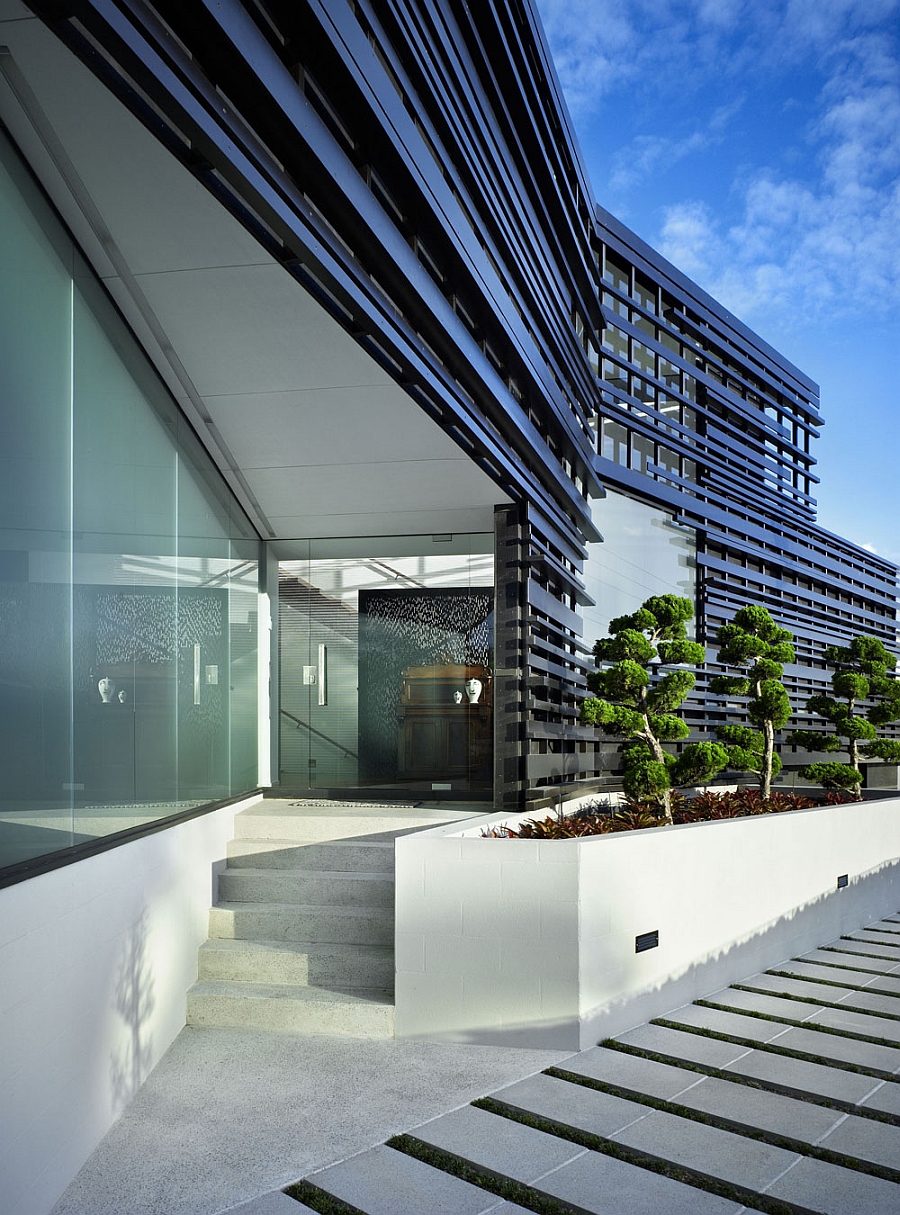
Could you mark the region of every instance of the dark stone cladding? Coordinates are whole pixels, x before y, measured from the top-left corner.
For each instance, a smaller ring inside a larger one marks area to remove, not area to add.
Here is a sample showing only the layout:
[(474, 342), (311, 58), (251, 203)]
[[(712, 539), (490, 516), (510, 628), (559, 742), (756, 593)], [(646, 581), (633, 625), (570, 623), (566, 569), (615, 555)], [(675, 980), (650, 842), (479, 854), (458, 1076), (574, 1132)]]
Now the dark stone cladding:
[[(495, 764), (498, 805), (517, 805), (562, 782), (589, 788), (603, 782), (608, 759), (576, 717), (591, 659), (579, 642), (585, 541), (597, 538), (589, 498), (603, 495), (601, 481), (665, 509), (698, 531), (698, 635), (705, 640), (744, 602), (762, 602), (798, 636), (798, 663), (788, 674), (796, 705), (823, 686), (822, 646), (864, 631), (896, 644), (897, 567), (816, 527), (811, 445), (820, 424), (817, 385), (595, 203), (532, 0), (163, 0), (25, 0), (34, 11), (379, 362), (514, 502), (497, 513), (497, 540), (503, 680), (509, 698)], [(723, 710), (701, 684), (690, 718), (699, 734)], [(604, 457), (602, 435), (609, 424), (623, 428), (625, 463)]]

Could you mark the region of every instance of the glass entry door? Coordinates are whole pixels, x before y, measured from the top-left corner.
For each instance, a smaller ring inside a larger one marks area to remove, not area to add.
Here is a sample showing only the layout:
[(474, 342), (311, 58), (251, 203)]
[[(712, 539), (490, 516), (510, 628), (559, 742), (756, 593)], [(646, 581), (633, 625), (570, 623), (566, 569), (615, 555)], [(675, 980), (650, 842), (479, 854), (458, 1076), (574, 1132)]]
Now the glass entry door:
[[(309, 542), (309, 557), (281, 563), (279, 576), (280, 696), (280, 777), (283, 787), (320, 791), (354, 787), (389, 796), (401, 791), (420, 794), (490, 791), (492, 771), (493, 558), (491, 536), (411, 537)], [(342, 555), (354, 546), (362, 555)]]

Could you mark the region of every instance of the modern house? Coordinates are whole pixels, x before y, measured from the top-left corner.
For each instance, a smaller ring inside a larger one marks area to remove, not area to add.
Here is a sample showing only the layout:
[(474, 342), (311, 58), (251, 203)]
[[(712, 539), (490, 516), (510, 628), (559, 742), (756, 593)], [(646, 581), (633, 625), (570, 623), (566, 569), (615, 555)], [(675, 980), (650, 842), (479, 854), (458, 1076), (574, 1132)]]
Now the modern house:
[[(674, 591), (696, 600), (696, 637), (707, 642), (742, 603), (761, 602), (797, 636), (797, 662), (786, 674), (797, 709), (828, 679), (821, 650), (861, 632), (897, 644), (897, 567), (816, 526), (813, 442), (821, 422), (815, 383), (595, 203), (532, 0), (216, 0), (0, 0), (0, 887), (0, 1078), (12, 1096), (2, 1113), (15, 1212), (44, 1212), (179, 1028), (214, 868), (238, 808), (270, 785), (308, 796), (473, 800), (511, 809), (608, 784), (617, 757), (577, 720), (594, 638), (649, 594)], [(118, 994), (122, 1053), (101, 1072), (87, 1048), (110, 984)], [(137, 1040), (128, 977), (153, 967), (154, 1035)], [(688, 715), (696, 736), (742, 712), (700, 685)]]

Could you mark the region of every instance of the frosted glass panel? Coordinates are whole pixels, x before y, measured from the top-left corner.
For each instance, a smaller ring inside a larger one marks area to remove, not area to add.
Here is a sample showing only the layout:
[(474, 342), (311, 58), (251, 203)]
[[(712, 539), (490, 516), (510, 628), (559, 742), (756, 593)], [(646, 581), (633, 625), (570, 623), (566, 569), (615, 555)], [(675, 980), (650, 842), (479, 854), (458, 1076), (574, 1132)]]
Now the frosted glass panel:
[(71, 250), (68, 260), (22, 198), (19, 186), (28, 181), (17, 161), (0, 156), (0, 856), (17, 860), (32, 854), (35, 823), (45, 844), (58, 850), (74, 842), (72, 814), (71, 575), (70, 435), (71, 421)]
[(257, 740), (256, 686), (258, 542), (216, 470), (117, 313), (7, 145), (0, 139), (0, 649), (0, 869), (256, 787)]

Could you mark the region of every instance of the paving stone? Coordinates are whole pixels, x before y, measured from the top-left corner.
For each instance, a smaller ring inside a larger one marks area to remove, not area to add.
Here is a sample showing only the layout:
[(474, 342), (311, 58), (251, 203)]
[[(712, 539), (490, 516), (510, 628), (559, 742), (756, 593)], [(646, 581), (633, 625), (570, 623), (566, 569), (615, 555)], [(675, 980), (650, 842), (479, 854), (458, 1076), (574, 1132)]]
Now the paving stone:
[(281, 1191), (274, 1191), (263, 1195), (237, 1207), (229, 1209), (227, 1215), (315, 1215), (311, 1208), (289, 1197)]
[(848, 954), (854, 954), (866, 959), (882, 960), (897, 965), (900, 961), (897, 950), (883, 947), (877, 942), (867, 941), (855, 937), (828, 943), (830, 947)]
[(586, 1150), (573, 1143), (469, 1105), (408, 1132), (413, 1136), (500, 1174), (527, 1184), (575, 1158)]
[(811, 1144), (830, 1131), (844, 1116), (841, 1112), (808, 1102), (754, 1088), (732, 1081), (708, 1078), (705, 1082), (680, 1095), (676, 1100), (689, 1108), (774, 1134), (786, 1136)]
[[(792, 978), (762, 974), (758, 974), (741, 981), (743, 986), (751, 987), (775, 995), (781, 994), (798, 996), (803, 1000), (812, 1003), (832, 1003), (840, 1001), (850, 993), (850, 989), (818, 983), (803, 976)], [(718, 995), (709, 998), (719, 1002)], [(801, 1016), (804, 1011), (800, 1009)]]
[(811, 1018), (821, 1006), (815, 1002), (805, 1003), (768, 995), (728, 988), (706, 997), (710, 1002), (733, 1009), (737, 1012), (746, 1011), (759, 1013), (767, 1017), (804, 1021)]
[(649, 1108), (638, 1103), (589, 1089), (574, 1083), (539, 1074), (495, 1092), (492, 1097), (526, 1111), (604, 1137), (608, 1137), (652, 1112)]
[(738, 1013), (692, 1005), (677, 1010), (667, 1015), (666, 1020), (672, 1022), (748, 1039), (759, 1042), (779, 1041), (790, 1027), (776, 1022), (742, 1015)]
[[(794, 995), (813, 1003), (818, 1002), (823, 1004), (838, 1003), (857, 1008), (885, 1013), (900, 1019), (900, 998), (884, 992), (872, 991), (859, 991), (852, 987), (843, 988), (809, 981), (800, 975), (795, 979), (761, 974), (742, 981), (747, 986), (764, 989), (774, 994)], [(892, 980), (899, 985), (900, 980)]]
[(900, 1215), (900, 1185), (808, 1157), (803, 1159), (766, 1191), (767, 1196), (778, 1198), (830, 1215)]
[(886, 993), (869, 990), (864, 992), (851, 992), (840, 998), (839, 1003), (846, 1006), (860, 1009), (865, 1011), (880, 1012), (900, 1020), (900, 999), (896, 996)]
[(891, 951), (900, 957), (900, 943), (893, 941), (886, 933), (872, 933), (862, 930), (848, 935), (851, 941), (862, 942), (876, 946)]
[(747, 1047), (664, 1026), (646, 1024), (619, 1036), (616, 1041), (638, 1048), (714, 1068), (723, 1068), (747, 1053)]
[(900, 1067), (900, 1050), (894, 1048), (825, 1033), (803, 1027), (789, 1027), (786, 1033), (777, 1039), (777, 1045), (781, 1048), (792, 1050), (815, 1056), (822, 1061), (834, 1060), (872, 1068), (887, 1073), (892, 1073)]
[(862, 988), (887, 992), (895, 992), (900, 997), (900, 976), (895, 977), (870, 974), (851, 969), (796, 961), (780, 964), (778, 969), (789, 972), (793, 976), (814, 981), (820, 980), (826, 983), (843, 984), (850, 988)]
[(663, 1212), (667, 1215), (735, 1215), (745, 1209), (741, 1205), (617, 1159), (594, 1152), (588, 1153), (543, 1179), (535, 1188), (585, 1211), (596, 1212), (600, 1215), (656, 1215)]
[(874, 973), (888, 974), (900, 971), (900, 966), (881, 958), (873, 958), (860, 955), (858, 950), (852, 951), (844, 950), (837, 952), (832, 949), (817, 949), (803, 955), (799, 960), (835, 966), (856, 967), (867, 972)]
[(499, 1204), (496, 1195), (386, 1146), (380, 1146), (311, 1175), (307, 1180), (370, 1215), (479, 1215)]
[(616, 1133), (614, 1140), (656, 1157), (730, 1182), (757, 1190), (769, 1184), (797, 1159), (796, 1153), (747, 1138), (735, 1133), (659, 1111), (653, 1111), (649, 1117)]
[(864, 1099), (860, 1104), (864, 1107), (900, 1116), (900, 1083), (886, 1081)]
[(561, 1066), (568, 1071), (662, 1099), (671, 1099), (688, 1088), (704, 1081), (705, 1077), (699, 1073), (606, 1048), (599, 1047), (581, 1053)]
[(814, 1013), (809, 1021), (822, 1024), (846, 1033), (862, 1034), (883, 1039), (900, 1044), (900, 1021), (877, 1017), (844, 1009), (824, 1008)]
[(850, 1114), (832, 1131), (823, 1138), (820, 1146), (856, 1158), (900, 1170), (900, 1127), (855, 1116)]
[(798, 1092), (853, 1103), (861, 1102), (871, 1091), (874, 1085), (880, 1083), (870, 1076), (762, 1051), (751, 1051), (724, 1069), (746, 1078), (780, 1085), (794, 1089)]

